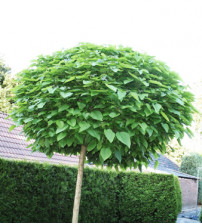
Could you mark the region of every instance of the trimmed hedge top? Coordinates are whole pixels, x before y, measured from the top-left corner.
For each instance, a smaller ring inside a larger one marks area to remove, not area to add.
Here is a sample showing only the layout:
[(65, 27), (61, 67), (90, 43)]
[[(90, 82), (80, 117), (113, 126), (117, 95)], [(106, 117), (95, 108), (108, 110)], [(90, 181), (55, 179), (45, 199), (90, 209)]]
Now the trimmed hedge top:
[[(95, 223), (134, 222), (175, 222), (178, 214), (180, 210), (181, 194), (179, 186), (179, 182), (173, 175), (155, 174), (149, 174), (130, 172), (119, 172), (86, 168), (84, 172), (84, 179), (82, 192), (79, 221), (82, 222)], [(11, 161), (0, 159), (0, 222), (27, 222), (46, 223), (71, 222), (77, 169), (73, 167)]]

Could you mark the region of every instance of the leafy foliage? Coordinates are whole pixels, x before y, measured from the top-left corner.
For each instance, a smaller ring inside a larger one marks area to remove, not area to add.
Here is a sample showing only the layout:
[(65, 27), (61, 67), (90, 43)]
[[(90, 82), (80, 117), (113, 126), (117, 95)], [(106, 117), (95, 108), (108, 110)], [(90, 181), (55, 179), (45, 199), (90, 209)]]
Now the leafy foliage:
[(199, 220), (202, 222), (202, 211), (201, 209)]
[(163, 63), (150, 56), (136, 52), (130, 48), (107, 46), (99, 46), (91, 44), (82, 44), (74, 48), (54, 53), (52, 56), (39, 56), (28, 69), (18, 74), (20, 84), (16, 92), (16, 101), (17, 107), (12, 113), (12, 117), (18, 125), (24, 125), (24, 132), (29, 139), (35, 139), (32, 150), (38, 150), (52, 156), (54, 152), (66, 154), (77, 154), (80, 150), (80, 144), (88, 145), (87, 159), (95, 164), (105, 163), (109, 166), (134, 167), (140, 167), (142, 163), (148, 164), (151, 154), (156, 154), (156, 149), (165, 154), (167, 142), (176, 136), (179, 142), (183, 137), (185, 132), (191, 136), (191, 132), (187, 127), (191, 122), (194, 109), (192, 105), (193, 95), (186, 91), (186, 87), (180, 82), (180, 78)]
[(202, 124), (202, 91), (201, 93), (202, 85), (202, 77), (201, 79), (198, 83), (197, 82), (194, 86), (196, 92), (196, 96), (197, 96), (195, 100), (194, 105), (198, 111), (198, 113), (195, 113), (194, 116), (194, 128), (196, 133), (199, 132), (201, 136), (202, 134), (202, 128), (201, 130)]
[(3, 83), (0, 86), (0, 111), (6, 113), (10, 112), (14, 107), (14, 101), (13, 103), (14, 93), (12, 91), (12, 89), (16, 86), (16, 82), (15, 82), (14, 78), (12, 78), (10, 74), (6, 74), (3, 79), (4, 79)]
[(4, 80), (6, 75), (9, 74), (10, 74), (10, 70), (11, 70), (4, 62), (2, 58), (0, 58), (0, 86), (3, 85)]
[(178, 215), (181, 211), (182, 209), (182, 195), (181, 188), (179, 180), (177, 176), (175, 176), (174, 179), (175, 185), (174, 183), (176, 195), (177, 201), (177, 207), (176, 209)]
[(188, 148), (187, 147), (183, 145), (179, 145), (179, 142), (178, 144), (177, 139), (173, 139), (172, 142), (171, 140), (167, 146), (167, 149), (165, 155), (168, 158), (174, 162), (179, 166), (181, 165), (182, 159), (185, 154), (186, 153), (188, 152)]
[(198, 167), (202, 167), (202, 156), (196, 153), (190, 153), (189, 155), (185, 155), (182, 159), (182, 162), (180, 167), (180, 171), (181, 171), (188, 174), (195, 176), (197, 176), (197, 173)]
[[(155, 174), (148, 174), (129, 172), (123, 172), (119, 173), (112, 171), (93, 169), (95, 168), (86, 168), (84, 174), (84, 183), (82, 191), (82, 195), (80, 211), (80, 223), (112, 223), (125, 222), (129, 223), (144, 222), (175, 222), (179, 211), (180, 195), (180, 190), (176, 188), (176, 182), (180, 182), (171, 175)], [(67, 223), (71, 222), (74, 191), (74, 187), (76, 180), (77, 169), (73, 167), (23, 162), (0, 159), (0, 212), (1, 222), (16, 223)]]
[(146, 174), (144, 175), (130, 172), (130, 173), (125, 172), (119, 175), (122, 186), (122, 190), (119, 195), (120, 217), (121, 215), (120, 223), (128, 223), (132, 221), (134, 223), (144, 223), (175, 222), (177, 216), (181, 210), (182, 199), (181, 192), (178, 179), (174, 178), (174, 176), (154, 174)]
[(14, 95), (11, 90), (16, 84), (13, 78), (12, 78), (10, 73), (11, 69), (7, 66), (6, 66), (4, 62), (0, 57), (0, 111), (6, 113), (7, 113), (13, 109), (13, 102), (12, 98)]

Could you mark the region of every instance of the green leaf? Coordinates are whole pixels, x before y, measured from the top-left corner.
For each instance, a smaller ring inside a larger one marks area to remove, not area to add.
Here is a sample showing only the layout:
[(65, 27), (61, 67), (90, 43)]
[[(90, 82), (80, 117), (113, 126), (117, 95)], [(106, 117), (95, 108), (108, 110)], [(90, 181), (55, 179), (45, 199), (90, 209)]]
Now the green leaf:
[(131, 78), (127, 78), (129, 79), (124, 80), (124, 84), (127, 84), (135, 80)]
[(168, 110), (173, 113), (179, 115), (177, 116), (181, 116), (181, 113), (178, 111), (171, 108), (168, 109)]
[(143, 131), (145, 134), (145, 132), (147, 128), (148, 127), (146, 123), (142, 122), (144, 123), (139, 123), (139, 124)]
[(86, 105), (86, 104), (78, 102), (77, 102), (79, 109), (82, 110)]
[(116, 72), (120, 70), (116, 67), (114, 66), (112, 67), (110, 67), (112, 71)]
[[(83, 145), (83, 140), (84, 136), (80, 134), (76, 133), (75, 135), (76, 141), (76, 143), (81, 145), (82, 143)], [(75, 143), (75, 142), (74, 141), (74, 143)]]
[(130, 136), (128, 133), (124, 132), (117, 132), (116, 135), (117, 139), (124, 144), (125, 144), (129, 149), (131, 145)]
[(66, 125), (62, 128), (57, 127), (59, 128), (57, 128), (56, 133), (57, 134), (67, 129), (68, 127), (68, 125)]
[(37, 106), (37, 108), (43, 108), (46, 103), (47, 102), (41, 102), (43, 103), (39, 103)]
[(189, 128), (186, 128), (185, 131), (186, 134), (191, 138), (194, 136), (192, 132)]
[(149, 80), (149, 83), (155, 84), (159, 86), (163, 86), (162, 83), (159, 82), (154, 80)]
[(153, 130), (149, 128), (148, 127), (147, 132), (150, 138), (152, 136)]
[(68, 139), (64, 138), (60, 141), (59, 142), (60, 147), (64, 148), (67, 144), (67, 140)]
[(79, 132), (81, 132), (88, 129), (90, 126), (90, 124), (84, 121), (80, 122), (79, 123), (80, 128)]
[(115, 156), (118, 160), (120, 164), (121, 163), (122, 157), (120, 151), (116, 150), (115, 152)]
[(160, 104), (156, 103), (155, 104), (153, 103), (152, 105), (155, 110), (156, 113), (159, 114), (159, 111), (162, 107)]
[(62, 105), (61, 108), (60, 106), (58, 111), (61, 112), (68, 109), (69, 107), (69, 105)]
[(106, 129), (108, 130), (104, 130), (104, 133), (106, 137), (109, 141), (111, 143), (112, 143), (115, 137), (115, 133), (110, 129)]
[(183, 106), (184, 104), (184, 102), (180, 99), (176, 99), (176, 102), (181, 105)]
[(131, 69), (129, 68), (132, 68), (132, 66), (133, 65), (129, 64), (120, 63), (121, 67), (127, 68)]
[(131, 126), (132, 129), (135, 129), (138, 125), (139, 124), (134, 122)]
[(98, 139), (99, 142), (100, 140), (100, 135), (98, 131), (93, 129), (88, 129), (87, 132), (93, 137), (97, 139)]
[(65, 132), (63, 132), (58, 135), (57, 136), (57, 141), (59, 141), (67, 136), (67, 133)]
[(91, 117), (96, 120), (102, 121), (103, 119), (102, 113), (99, 111), (92, 111), (90, 114)]
[(110, 157), (112, 153), (110, 148), (102, 148), (100, 152), (100, 154), (104, 161), (108, 159)]
[(163, 112), (161, 112), (162, 116), (168, 121), (170, 121), (166, 114)]
[(117, 88), (115, 86), (107, 84), (105, 84), (107, 87), (115, 92), (117, 91)]
[(138, 101), (139, 101), (139, 98), (137, 93), (135, 92), (131, 92), (130, 95), (135, 99)]
[(163, 123), (161, 123), (162, 126), (166, 132), (167, 134), (169, 130), (169, 126), (167, 124)]
[(91, 84), (92, 82), (87, 80), (83, 80), (83, 84), (86, 85), (87, 84)]
[(100, 150), (102, 147), (103, 141), (99, 141), (97, 145), (97, 149)]
[(87, 147), (87, 151), (91, 151), (95, 148), (97, 144), (96, 140), (94, 140), (90, 142)]
[(9, 132), (11, 132), (15, 127), (16, 129), (16, 125), (11, 125), (9, 128)]
[(136, 120), (135, 119), (127, 118), (126, 119), (126, 126), (127, 126), (136, 122)]
[(148, 94), (139, 94), (139, 98), (142, 100), (144, 100), (147, 96), (148, 98)]
[(47, 89), (50, 94), (53, 94), (57, 88), (48, 87)]
[[(48, 134), (51, 138), (52, 137), (55, 135), (55, 131), (51, 130), (48, 132)], [(56, 133), (57, 135), (59, 132), (57, 134), (57, 130)]]
[(60, 92), (60, 94), (63, 98), (67, 98), (73, 95), (73, 93), (69, 92)]
[(114, 112), (112, 112), (108, 115), (112, 118), (114, 118), (120, 115), (118, 112), (118, 114)]
[(57, 120), (56, 123), (59, 128), (63, 128), (64, 126), (64, 122), (60, 120)]
[(69, 137), (66, 141), (69, 148), (73, 143), (74, 139), (73, 137), (72, 137), (70, 139)]
[(147, 117), (153, 113), (151, 109), (150, 111), (148, 108), (145, 108), (144, 111), (146, 115), (146, 117)]
[(125, 97), (127, 92), (126, 91), (118, 90), (118, 94), (117, 92), (118, 96), (118, 98), (121, 102), (122, 101), (124, 97)]
[(143, 138), (143, 142), (142, 140), (144, 147), (145, 145), (146, 150), (148, 147), (148, 143), (145, 138)]
[(76, 124), (76, 119), (74, 118), (69, 119), (71, 120), (67, 120), (67, 122), (70, 126), (74, 127)]
[(74, 76), (68, 79), (63, 83), (66, 83), (72, 81), (77, 77)]
[(180, 138), (180, 133), (176, 130), (174, 131), (176, 139)]
[(129, 73), (134, 79), (139, 80), (139, 79), (136, 75), (131, 73), (130, 71)]
[(157, 168), (159, 164), (159, 161), (157, 159), (155, 162), (154, 169), (158, 169)]

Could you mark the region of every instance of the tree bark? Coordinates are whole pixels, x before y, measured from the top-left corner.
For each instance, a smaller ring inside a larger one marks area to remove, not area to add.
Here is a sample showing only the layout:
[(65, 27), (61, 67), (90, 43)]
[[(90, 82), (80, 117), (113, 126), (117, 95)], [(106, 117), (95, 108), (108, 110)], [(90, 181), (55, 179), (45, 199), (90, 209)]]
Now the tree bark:
[(85, 157), (87, 148), (85, 145), (82, 145), (81, 148), (80, 156), (79, 158), (79, 162), (77, 178), (75, 194), (74, 203), (73, 212), (72, 223), (78, 223), (79, 213), (80, 202), (81, 196), (81, 191), (82, 183), (84, 168)]

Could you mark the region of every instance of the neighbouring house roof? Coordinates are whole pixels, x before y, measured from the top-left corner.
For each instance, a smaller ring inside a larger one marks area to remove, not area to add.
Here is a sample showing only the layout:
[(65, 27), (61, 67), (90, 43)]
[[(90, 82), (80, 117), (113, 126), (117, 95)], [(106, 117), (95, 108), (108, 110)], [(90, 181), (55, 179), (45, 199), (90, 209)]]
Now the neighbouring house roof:
[(158, 169), (163, 171), (163, 170), (167, 171), (165, 170), (170, 169), (177, 171), (179, 171), (179, 166), (166, 157), (159, 154), (159, 155), (158, 159), (154, 159), (156, 158), (152, 155), (152, 160), (149, 165), (149, 167), (150, 167), (154, 168), (155, 164), (155, 161), (158, 160), (159, 162)]
[(188, 174), (183, 173), (179, 171), (179, 166), (166, 157), (159, 154), (159, 156), (156, 160), (153, 155), (152, 158), (152, 159), (149, 164), (148, 169), (149, 170), (154, 169), (155, 161), (158, 160), (159, 162), (159, 164), (156, 170), (156, 172), (167, 173), (169, 173), (182, 178), (193, 179), (200, 179), (196, 177)]
[(9, 115), (0, 112), (0, 157), (3, 158), (11, 159), (26, 160), (30, 161), (47, 162), (57, 164), (67, 164), (74, 165), (78, 164), (78, 157), (74, 156), (65, 156), (58, 154), (54, 154), (52, 158), (50, 160), (44, 153), (36, 152), (32, 152), (30, 148), (26, 148), (32, 143), (26, 141), (26, 137), (24, 136), (22, 131), (23, 131), (22, 127), (17, 127), (10, 132), (9, 127), (14, 124), (12, 120), (10, 118), (6, 119)]
[[(0, 156), (1, 158), (21, 160), (34, 161), (43, 162), (47, 162), (57, 164), (62, 164), (77, 165), (79, 158), (76, 156), (66, 156), (59, 154), (55, 153), (50, 160), (44, 153), (38, 152), (32, 152), (30, 148), (26, 148), (32, 143), (26, 141), (26, 137), (24, 136), (22, 127), (17, 127), (10, 132), (9, 127), (14, 124), (11, 118), (7, 119), (8, 115), (0, 112)], [(159, 155), (158, 162), (159, 160), (159, 164), (158, 168), (154, 171), (154, 165), (156, 160), (152, 155), (152, 160), (149, 165), (150, 170), (153, 172), (171, 173), (177, 176), (185, 178), (193, 179), (197, 179), (196, 177), (186, 174), (179, 172), (179, 167), (173, 162), (164, 156)]]

